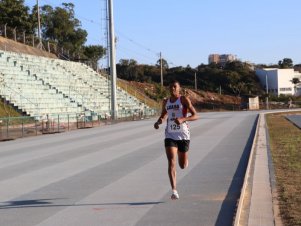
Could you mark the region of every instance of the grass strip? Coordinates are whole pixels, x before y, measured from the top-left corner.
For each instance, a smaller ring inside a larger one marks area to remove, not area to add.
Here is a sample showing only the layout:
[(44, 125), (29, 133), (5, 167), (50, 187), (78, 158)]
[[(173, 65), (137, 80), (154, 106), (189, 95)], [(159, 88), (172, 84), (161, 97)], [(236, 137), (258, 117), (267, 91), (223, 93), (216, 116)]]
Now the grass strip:
[(270, 143), (277, 184), (280, 212), (284, 225), (288, 225), (301, 226), (301, 130), (284, 117), (289, 113), (280, 113), (276, 114), (271, 114), (267, 115), (267, 122), (270, 139)]

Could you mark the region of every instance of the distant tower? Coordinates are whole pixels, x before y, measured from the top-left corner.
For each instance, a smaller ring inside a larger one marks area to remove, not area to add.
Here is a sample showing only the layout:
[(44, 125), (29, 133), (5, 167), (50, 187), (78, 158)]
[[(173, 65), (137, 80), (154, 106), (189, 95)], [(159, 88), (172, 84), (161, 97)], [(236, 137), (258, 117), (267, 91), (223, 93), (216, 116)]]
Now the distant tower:
[(214, 63), (224, 65), (228, 62), (231, 62), (237, 60), (237, 57), (235, 55), (231, 54), (210, 54), (208, 58), (208, 62), (209, 64)]
[(221, 56), (218, 54), (210, 54), (208, 58), (208, 64), (214, 63), (218, 64), (220, 60), (219, 57)]

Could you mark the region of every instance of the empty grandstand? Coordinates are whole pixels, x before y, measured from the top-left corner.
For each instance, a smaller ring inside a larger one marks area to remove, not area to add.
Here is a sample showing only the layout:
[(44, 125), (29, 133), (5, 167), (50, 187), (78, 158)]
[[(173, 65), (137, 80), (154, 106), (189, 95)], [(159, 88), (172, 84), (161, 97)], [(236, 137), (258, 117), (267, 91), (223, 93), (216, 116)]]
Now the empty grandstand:
[[(60, 115), (61, 122), (67, 119), (74, 122), (79, 115), (89, 116), (96, 119), (110, 117), (110, 81), (86, 65), (85, 64), (57, 59), (12, 52), (0, 50), (0, 97), (12, 105), (24, 114), (40, 119), (46, 116)], [(149, 108), (146, 104), (119, 88), (117, 89), (118, 117), (128, 117), (134, 114), (149, 112), (154, 113), (153, 109)]]

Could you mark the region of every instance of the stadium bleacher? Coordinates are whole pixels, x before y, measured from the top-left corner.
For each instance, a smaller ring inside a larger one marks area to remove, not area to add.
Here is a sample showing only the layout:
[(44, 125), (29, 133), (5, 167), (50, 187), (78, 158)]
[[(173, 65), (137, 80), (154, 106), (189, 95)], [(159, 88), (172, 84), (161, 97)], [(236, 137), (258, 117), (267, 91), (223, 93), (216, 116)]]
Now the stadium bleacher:
[[(10, 52), (0, 50), (0, 96), (20, 110), (30, 116), (41, 118), (47, 115), (60, 115), (61, 120), (67, 120), (64, 116), (68, 115), (68, 120), (75, 121), (78, 114), (84, 114), (103, 118), (110, 115), (110, 81), (85, 64), (57, 59), (42, 57), (20, 53)], [(117, 90), (117, 109), (118, 117), (128, 117), (141, 111), (153, 111), (148, 106), (118, 87)]]

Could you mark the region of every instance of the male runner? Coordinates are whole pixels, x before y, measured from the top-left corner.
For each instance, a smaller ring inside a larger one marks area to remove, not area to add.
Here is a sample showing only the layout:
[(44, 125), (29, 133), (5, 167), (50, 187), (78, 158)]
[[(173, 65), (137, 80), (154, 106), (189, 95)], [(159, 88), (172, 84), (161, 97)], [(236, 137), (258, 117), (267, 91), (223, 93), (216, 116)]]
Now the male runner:
[[(187, 121), (193, 121), (198, 119), (196, 112), (188, 97), (180, 95), (181, 88), (178, 81), (174, 81), (169, 85), (170, 93), (170, 98), (164, 100), (163, 102), (161, 115), (155, 124), (153, 128), (158, 129), (160, 125), (167, 116), (167, 124), (165, 130), (165, 145), (166, 153), (168, 161), (168, 173), (170, 180), (172, 191), (171, 200), (179, 199), (179, 195), (176, 188), (176, 159), (178, 155), (178, 160), (179, 166), (183, 169), (188, 166), (188, 154), (190, 139), (190, 133)], [(187, 116), (188, 110), (192, 115)]]

